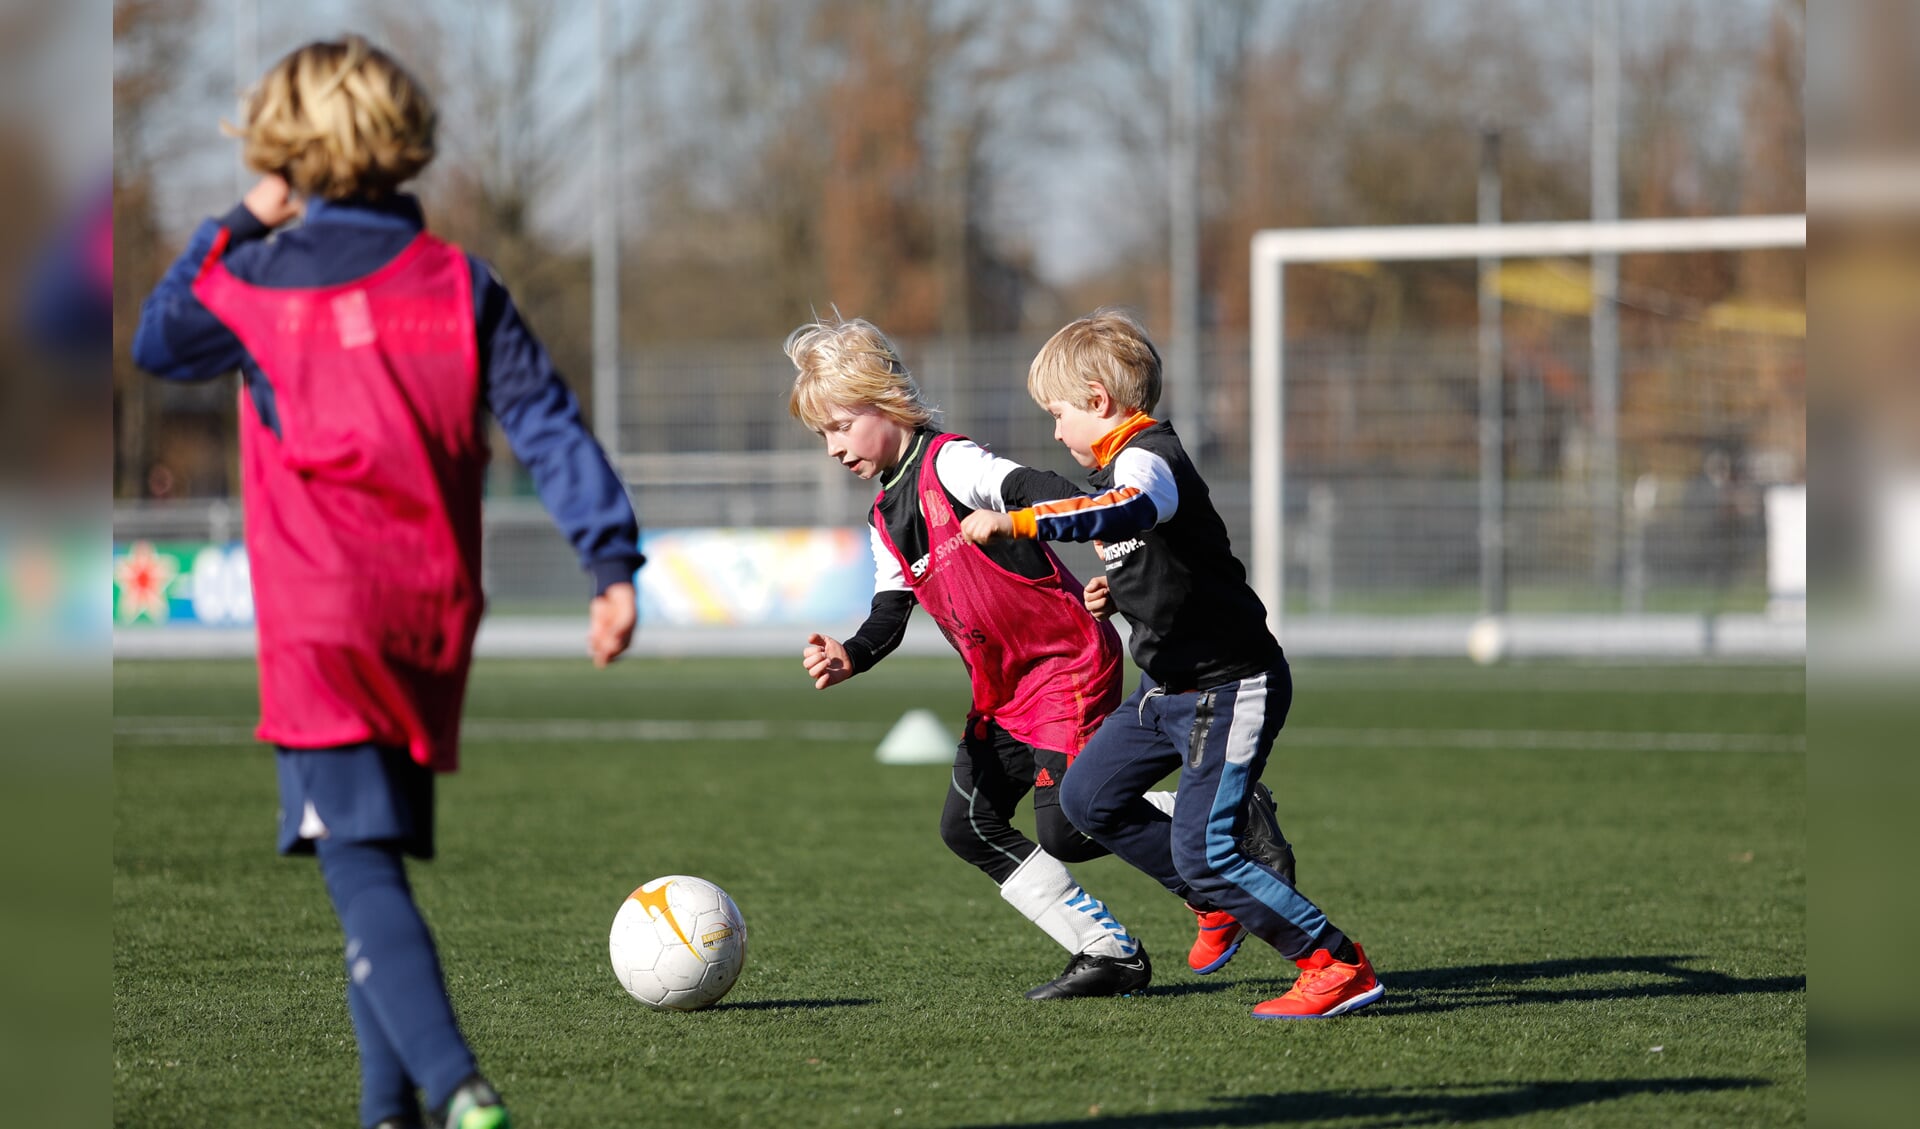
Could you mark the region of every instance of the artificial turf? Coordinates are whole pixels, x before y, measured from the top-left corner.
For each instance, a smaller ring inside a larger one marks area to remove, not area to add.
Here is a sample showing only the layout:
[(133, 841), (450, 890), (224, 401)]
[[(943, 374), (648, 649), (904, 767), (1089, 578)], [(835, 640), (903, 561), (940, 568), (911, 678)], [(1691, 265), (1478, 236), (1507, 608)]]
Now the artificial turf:
[[(1385, 1126), (1434, 1124), (1757, 1125), (1805, 1120), (1805, 706), (1800, 668), (1301, 664), (1293, 713), (1267, 771), (1309, 895), (1368, 949), (1389, 989), (1385, 1001), (1347, 1019), (1261, 1024), (1247, 1009), (1287, 988), (1294, 968), (1255, 940), (1220, 974), (1200, 979), (1183, 966), (1194, 919), (1172, 896), (1113, 858), (1073, 868), (1152, 952), (1155, 984), (1136, 998), (1033, 1004), (1020, 992), (1058, 973), (1066, 955), (1004, 904), (986, 878), (948, 853), (936, 832), (946, 770), (877, 765), (872, 749), (904, 708), (931, 706), (956, 730), (967, 692), (957, 661), (903, 657), (823, 694), (791, 660), (635, 660), (598, 673), (584, 663), (484, 661), (475, 669), (463, 770), (439, 785), (439, 859), (412, 871), (466, 1032), (521, 1127), (665, 1124), (768, 1126)], [(117, 1126), (352, 1126), (357, 1064), (344, 1002), (340, 935), (312, 861), (275, 857), (272, 756), (248, 739), (254, 691), (245, 663), (120, 663), (115, 670), (113, 1113)], [(623, 897), (643, 880), (675, 872), (718, 881), (740, 904), (751, 935), (747, 971), (723, 1003), (701, 1014), (654, 1014), (625, 996), (608, 966), (606, 931)]]

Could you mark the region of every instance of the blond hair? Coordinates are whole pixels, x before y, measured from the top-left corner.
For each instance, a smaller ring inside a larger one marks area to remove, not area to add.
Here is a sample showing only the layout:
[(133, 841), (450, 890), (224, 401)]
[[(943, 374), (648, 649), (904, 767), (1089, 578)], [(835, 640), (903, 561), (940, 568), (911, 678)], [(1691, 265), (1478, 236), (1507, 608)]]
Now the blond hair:
[(1130, 314), (1108, 306), (1072, 322), (1054, 334), (1035, 357), (1029, 370), (1028, 389), (1034, 400), (1043, 407), (1056, 400), (1083, 409), (1092, 402), (1086, 384), (1101, 384), (1122, 410), (1151, 412), (1161, 396), (1163, 362), (1142, 326)]
[(938, 411), (923, 400), (919, 387), (888, 337), (868, 321), (859, 318), (843, 319), (837, 315), (798, 327), (787, 337), (783, 349), (798, 370), (788, 403), (791, 415), (813, 431), (824, 432), (834, 408), (870, 407), (905, 427), (918, 428), (931, 423)]
[(355, 34), (335, 41), (315, 41), (288, 53), (245, 96), (244, 126), (222, 128), (243, 141), (243, 161), (257, 172), (281, 175), (296, 192), (312, 197), (384, 196), (422, 171), (435, 155), (436, 110), (424, 89), (393, 58)]

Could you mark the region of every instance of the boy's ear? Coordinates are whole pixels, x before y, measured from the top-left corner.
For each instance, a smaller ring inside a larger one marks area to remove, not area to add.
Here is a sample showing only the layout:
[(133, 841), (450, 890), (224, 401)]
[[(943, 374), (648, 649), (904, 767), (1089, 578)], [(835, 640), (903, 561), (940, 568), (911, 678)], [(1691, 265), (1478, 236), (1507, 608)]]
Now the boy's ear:
[(1109, 390), (1101, 383), (1094, 381), (1085, 382), (1088, 391), (1089, 401), (1087, 410), (1093, 415), (1103, 417), (1107, 415), (1113, 403)]

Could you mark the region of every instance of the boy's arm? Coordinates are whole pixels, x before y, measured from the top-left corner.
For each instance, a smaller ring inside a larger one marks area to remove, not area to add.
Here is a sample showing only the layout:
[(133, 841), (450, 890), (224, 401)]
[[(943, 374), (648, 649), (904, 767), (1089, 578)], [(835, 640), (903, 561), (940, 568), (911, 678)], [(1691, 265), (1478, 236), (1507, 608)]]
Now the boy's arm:
[(824, 689), (870, 669), (899, 645), (915, 601), (910, 592), (884, 592), (875, 594), (868, 617), (854, 636), (843, 642), (817, 632), (810, 635), (803, 651), (803, 665), (818, 689)]
[(1020, 467), (1007, 476), (1002, 485), (1001, 492), (1006, 504), (1003, 508), (1008, 511), (1030, 507), (1040, 502), (1076, 497), (1085, 492), (1080, 484), (1054, 472), (1025, 467)]
[(869, 615), (854, 636), (843, 642), (818, 633), (811, 634), (803, 654), (803, 666), (821, 690), (869, 669), (898, 647), (916, 601), (898, 562), (874, 528), (869, 528), (871, 548), (876, 563), (875, 592)]
[(588, 646), (590, 656), (597, 667), (606, 667), (629, 648), (637, 622), (637, 597), (632, 582), (617, 582), (607, 586), (590, 601)]
[(112, 332), (112, 222), (110, 194), (101, 191), (75, 219), (68, 222), (47, 247), (41, 251), (28, 274), (24, 299), (15, 315), (29, 338), (48, 352), (78, 360), (92, 360), (110, 349)]
[(971, 442), (955, 440), (942, 447), (936, 459), (935, 469), (942, 484), (970, 509), (1005, 512), (1041, 501), (1074, 496), (1081, 493), (1081, 488), (1072, 481), (1054, 473), (1030, 468), (998, 456)]
[(870, 525), (868, 529), (871, 553), (875, 562), (875, 592), (868, 617), (857, 632), (844, 645), (849, 664), (849, 676), (868, 670), (895, 650), (902, 639), (915, 602), (911, 587), (899, 562), (876, 528)]
[(896, 649), (902, 640), (916, 600), (910, 591), (877, 592), (871, 603), (869, 615), (855, 634), (845, 642), (844, 647), (849, 661), (851, 674), (858, 674), (870, 669)]
[(1118, 541), (1135, 536), (1174, 516), (1178, 507), (1178, 493), (1171, 467), (1156, 453), (1129, 447), (1117, 456), (1113, 464), (1113, 488), (1098, 495), (1079, 494), (1012, 510), (1001, 523), (976, 523), (964, 529), (973, 540), (988, 539), (978, 534), (995, 532), (1003, 536), (1058, 541)]
[(246, 354), (238, 338), (209, 312), (192, 293), (192, 286), (220, 231), (228, 232), (228, 247), (266, 236), (272, 230), (241, 203), (221, 218), (204, 220), (144, 303), (130, 353), (139, 368), (163, 379), (188, 381), (210, 379), (237, 370)]
[(475, 260), (476, 305), (479, 309), (479, 348), (488, 405), (503, 427), (512, 450), (530, 472), (541, 500), (592, 576), (596, 593), (604, 593), (613, 585), (630, 582), (644, 559), (638, 548), (639, 532), (634, 510), (616, 473), (581, 419), (578, 402), (553, 367), (546, 350), (521, 319), (509, 293), (485, 265)]

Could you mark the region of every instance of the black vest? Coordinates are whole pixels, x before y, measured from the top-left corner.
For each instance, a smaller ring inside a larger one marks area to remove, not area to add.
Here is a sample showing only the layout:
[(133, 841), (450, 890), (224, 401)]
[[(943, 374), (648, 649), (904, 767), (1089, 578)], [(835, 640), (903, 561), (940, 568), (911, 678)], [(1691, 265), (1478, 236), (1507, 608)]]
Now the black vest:
[[(1233, 554), (1226, 527), (1212, 505), (1208, 488), (1188, 457), (1169, 423), (1161, 420), (1137, 434), (1125, 445), (1159, 455), (1172, 470), (1178, 495), (1176, 515), (1132, 539), (1100, 545), (1113, 606), (1131, 627), (1129, 647), (1135, 664), (1171, 692), (1217, 687), (1271, 669), (1283, 656), (1279, 645), (1266, 627), (1266, 609), (1246, 581), (1245, 568)], [(1113, 488), (1112, 461), (1088, 476), (1097, 494)]]

